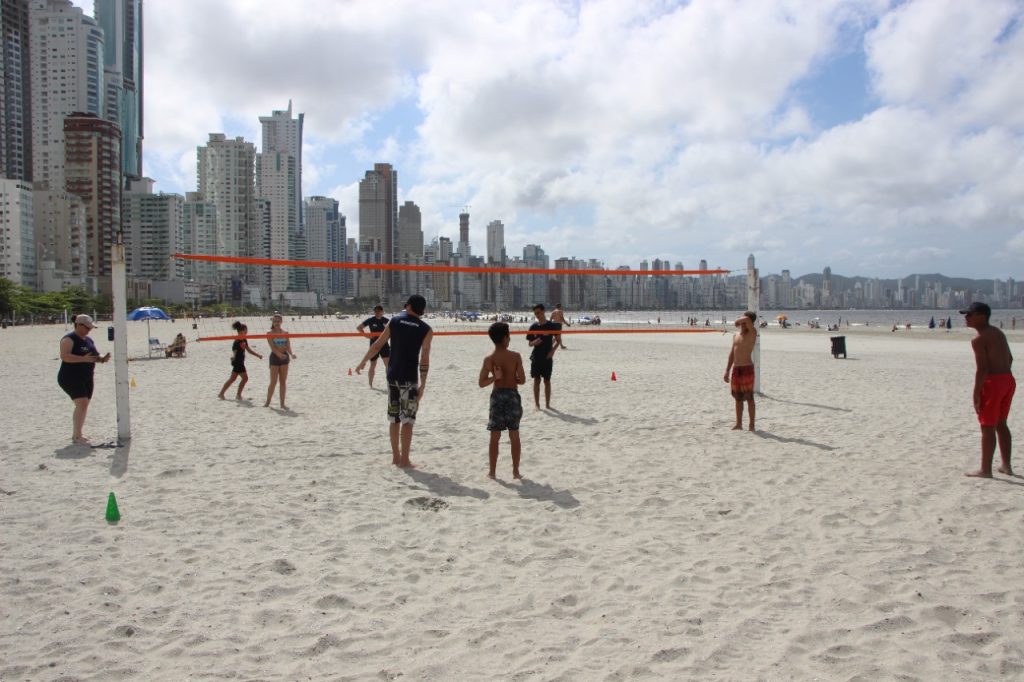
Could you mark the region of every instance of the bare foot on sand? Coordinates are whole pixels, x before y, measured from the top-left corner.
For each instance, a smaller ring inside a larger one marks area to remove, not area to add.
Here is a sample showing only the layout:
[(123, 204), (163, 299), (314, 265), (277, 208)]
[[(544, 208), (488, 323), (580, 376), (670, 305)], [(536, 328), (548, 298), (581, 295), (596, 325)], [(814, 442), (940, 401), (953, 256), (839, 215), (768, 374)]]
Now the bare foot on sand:
[(739, 423), (738, 423), (734, 425), (731, 430), (742, 430), (742, 425)]
[(223, 393), (219, 393), (221, 394), (218, 394), (218, 398), (221, 400), (225, 400), (225, 396)]
[(516, 479), (520, 480), (523, 478), (518, 470), (514, 470), (513, 473), (513, 478)]
[(1006, 475), (1013, 476), (1014, 474), (1011, 467), (1007, 466), (1000, 466), (997, 470), (998, 472)]
[(265, 407), (269, 407), (270, 406), (270, 402), (268, 400), (263, 406)]
[(991, 472), (986, 472), (982, 470), (971, 472), (966, 472), (965, 476), (969, 477), (988, 478), (992, 478)]
[(73, 443), (79, 445), (91, 445), (91, 441), (86, 437), (81, 436), (77, 437), (73, 437), (72, 440)]
[(753, 432), (755, 431), (755, 427), (753, 423), (751, 423), (748, 430), (751, 432)]
[(493, 472), (489, 472), (487, 476), (488, 476), (488, 478), (492, 480), (496, 480), (496, 474)]
[(397, 467), (405, 469), (415, 469), (416, 465), (410, 461), (406, 460), (406, 461), (397, 463)]

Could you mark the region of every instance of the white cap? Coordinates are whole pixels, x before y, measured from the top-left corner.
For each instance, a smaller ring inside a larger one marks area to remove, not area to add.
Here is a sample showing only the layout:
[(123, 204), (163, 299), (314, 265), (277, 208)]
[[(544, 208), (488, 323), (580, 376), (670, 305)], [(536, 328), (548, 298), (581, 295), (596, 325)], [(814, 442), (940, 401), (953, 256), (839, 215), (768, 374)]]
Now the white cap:
[(75, 317), (75, 324), (80, 324), (85, 326), (91, 329), (95, 327), (94, 321), (92, 317), (86, 314), (81, 314)]

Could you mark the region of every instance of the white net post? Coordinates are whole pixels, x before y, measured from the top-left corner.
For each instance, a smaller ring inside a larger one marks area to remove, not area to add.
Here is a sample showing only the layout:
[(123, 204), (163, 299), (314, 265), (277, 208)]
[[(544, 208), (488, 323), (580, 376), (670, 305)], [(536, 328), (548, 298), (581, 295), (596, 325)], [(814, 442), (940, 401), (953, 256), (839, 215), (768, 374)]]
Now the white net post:
[(747, 269), (748, 310), (754, 312), (756, 316), (754, 323), (757, 332), (752, 357), (755, 370), (755, 378), (754, 389), (756, 394), (762, 394), (761, 383), (760, 342), (761, 335), (758, 327), (760, 291), (758, 271), (754, 264), (754, 257), (752, 253), (748, 258)]
[(127, 348), (127, 329), (126, 262), (123, 242), (120, 238), (112, 247), (112, 293), (114, 336), (115, 394), (118, 440), (126, 441), (131, 439), (130, 410), (130, 384)]

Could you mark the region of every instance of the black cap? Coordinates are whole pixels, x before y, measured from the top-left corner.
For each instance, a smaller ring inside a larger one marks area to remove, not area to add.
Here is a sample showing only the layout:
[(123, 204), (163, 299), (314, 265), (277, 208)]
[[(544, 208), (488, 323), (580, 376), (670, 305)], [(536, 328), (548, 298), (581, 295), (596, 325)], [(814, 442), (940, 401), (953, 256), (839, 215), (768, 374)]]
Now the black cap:
[(974, 313), (984, 314), (988, 318), (991, 314), (991, 310), (990, 306), (982, 302), (972, 302), (968, 307), (959, 311), (959, 313), (964, 315)]

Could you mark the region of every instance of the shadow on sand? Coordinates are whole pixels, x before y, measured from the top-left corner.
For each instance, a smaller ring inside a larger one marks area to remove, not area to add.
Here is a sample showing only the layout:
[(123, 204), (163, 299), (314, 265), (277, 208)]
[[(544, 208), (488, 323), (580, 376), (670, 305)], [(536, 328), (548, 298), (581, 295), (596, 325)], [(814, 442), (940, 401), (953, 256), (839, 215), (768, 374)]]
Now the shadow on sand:
[(131, 444), (130, 440), (122, 443), (118, 443), (114, 450), (111, 460), (110, 475), (116, 478), (121, 478), (127, 471)]
[(92, 447), (88, 445), (80, 444), (70, 444), (56, 450), (54, 454), (57, 459), (70, 460), (82, 459), (93, 456)]
[(439, 474), (430, 473), (414, 469), (403, 469), (402, 471), (414, 481), (424, 487), (432, 493), (443, 497), (448, 496), (465, 496), (483, 500), (490, 497), (489, 493), (481, 489), (471, 488), (458, 483), (451, 479)]
[(853, 409), (818, 404), (794, 401), (778, 398), (765, 394), (758, 394), (757, 398), (769, 400), (776, 402), (787, 404), (809, 407), (847, 413), (852, 413)]
[(761, 438), (784, 443), (793, 443), (813, 447), (825, 451), (832, 451), (837, 449), (835, 447), (799, 438), (788, 438), (776, 435), (760, 430), (755, 430), (754, 434)]
[(501, 480), (496, 481), (507, 489), (514, 490), (521, 498), (540, 501), (549, 501), (564, 509), (578, 508), (582, 504), (567, 490), (556, 490), (549, 485), (538, 483), (523, 477), (520, 484), (507, 483)]
[(599, 420), (595, 418), (588, 418), (580, 417), (561, 412), (554, 408), (549, 408), (544, 411), (544, 413), (557, 418), (563, 421), (570, 423), (589, 425), (594, 425), (599, 423)]

